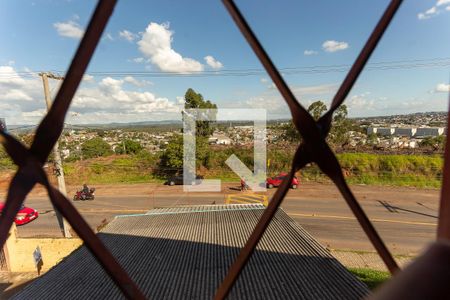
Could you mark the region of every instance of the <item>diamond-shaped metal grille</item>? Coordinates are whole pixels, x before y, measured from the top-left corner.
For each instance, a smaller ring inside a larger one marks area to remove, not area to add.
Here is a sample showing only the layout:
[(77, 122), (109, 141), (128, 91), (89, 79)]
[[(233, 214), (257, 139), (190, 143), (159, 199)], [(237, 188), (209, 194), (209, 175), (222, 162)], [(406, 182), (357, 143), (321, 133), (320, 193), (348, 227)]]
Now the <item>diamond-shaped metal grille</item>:
[[(217, 292), (216, 299), (222, 299), (226, 297), (249, 259), (286, 194), (294, 173), (313, 161), (335, 183), (352, 211), (391, 273), (397, 272), (398, 267), (394, 259), (352, 193), (344, 178), (338, 161), (325, 140), (330, 130), (333, 112), (342, 104), (394, 16), (402, 1), (392, 0), (376, 26), (333, 99), (330, 110), (316, 122), (308, 112), (298, 102), (232, 0), (223, 0), (226, 7), (249, 44), (261, 62), (289, 106), (295, 126), (303, 138), (303, 142), (297, 148), (289, 174), (275, 194), (260, 220)], [(143, 294), (92, 230), (67, 198), (49, 184), (48, 178), (43, 170), (43, 166), (62, 131), (66, 114), (84, 73), (116, 4), (116, 0), (100, 0), (96, 8), (83, 38), (73, 59), (68, 72), (50, 110), (37, 129), (35, 140), (29, 149), (5, 132), (0, 131), (0, 140), (19, 169), (11, 182), (0, 223), (0, 245), (4, 244), (15, 216), (25, 198), (37, 182), (44, 185), (53, 204), (69, 222), (88, 248), (128, 299), (144, 299)], [(438, 238), (450, 240), (450, 143), (447, 135), (442, 193), (438, 231)]]

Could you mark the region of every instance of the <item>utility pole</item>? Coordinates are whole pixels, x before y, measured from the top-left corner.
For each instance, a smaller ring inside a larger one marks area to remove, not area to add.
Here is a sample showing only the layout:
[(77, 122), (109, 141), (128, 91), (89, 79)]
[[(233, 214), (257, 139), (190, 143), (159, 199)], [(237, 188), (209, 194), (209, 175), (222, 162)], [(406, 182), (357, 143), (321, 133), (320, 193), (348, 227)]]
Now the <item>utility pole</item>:
[[(62, 162), (59, 150), (59, 138), (55, 144), (54, 149), (55, 167), (59, 190), (63, 195), (67, 197), (66, 184), (65, 185), (64, 172), (62, 166)], [(64, 77), (56, 76), (50, 73), (38, 73), (42, 77), (44, 89), (45, 99), (47, 107), (47, 111), (49, 111), (52, 105), (52, 103), (49, 89), (48, 78), (59, 80), (64, 80)], [(68, 238), (72, 237), (70, 231), (70, 226), (68, 222), (61, 215), (59, 211), (55, 209), (55, 211), (59, 223), (62, 228), (64, 235), (64, 237)]]

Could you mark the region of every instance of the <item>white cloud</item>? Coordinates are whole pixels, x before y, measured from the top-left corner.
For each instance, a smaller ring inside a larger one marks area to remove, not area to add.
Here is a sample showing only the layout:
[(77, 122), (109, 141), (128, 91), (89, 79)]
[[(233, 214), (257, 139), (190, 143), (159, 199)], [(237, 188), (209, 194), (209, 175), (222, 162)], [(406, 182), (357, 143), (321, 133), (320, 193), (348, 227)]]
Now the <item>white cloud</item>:
[(367, 97), (370, 93), (368, 92), (364, 92), (366, 93), (356, 94), (349, 97), (349, 99), (343, 104), (346, 104), (349, 109), (350, 112), (355, 111), (361, 111), (374, 110), (375, 105), (375, 101), (372, 99), (368, 99)]
[(327, 52), (334, 52), (344, 50), (348, 48), (349, 47), (348, 43), (344, 42), (341, 42), (333, 40), (326, 40), (322, 45), (322, 49)]
[(437, 13), (437, 9), (434, 5), (433, 7), (429, 9), (424, 13), (427, 15), (432, 15), (436, 13)]
[(138, 41), (139, 49), (143, 55), (149, 58), (150, 62), (157, 66), (161, 71), (183, 73), (198, 72), (203, 71), (204, 67), (201, 63), (193, 59), (184, 57), (171, 48), (172, 38), (173, 32), (169, 30), (169, 23), (159, 24), (151, 22), (148, 26), (142, 36), (141, 40)]
[(440, 83), (439, 85), (438, 83), (435, 89), (436, 92), (450, 92), (450, 84), (448, 84)]
[(138, 87), (142, 87), (148, 85), (152, 85), (153, 83), (149, 81), (145, 80), (138, 80), (131, 76), (127, 76), (123, 78), (124, 82), (129, 83)]
[(224, 66), (223, 65), (220, 61), (218, 61), (213, 57), (209, 55), (207, 56), (204, 57), (204, 58), (207, 64), (212, 68), (216, 70), (220, 69)]
[(79, 39), (83, 36), (84, 32), (84, 31), (77, 22), (70, 20), (66, 22), (58, 22), (53, 24), (54, 28), (58, 31), (57, 32), (60, 36), (67, 37), (75, 39)]
[(0, 94), (0, 100), (18, 100), (29, 101), (33, 100), (30, 96), (23, 91), (18, 89), (11, 89), (4, 93), (5, 94)]
[(46, 109), (39, 109), (32, 111), (29, 112), (25, 112), (21, 115), (26, 118), (41, 118), (45, 115), (46, 111)]
[[(83, 81), (74, 98), (68, 122), (86, 123), (130, 122), (139, 121), (173, 119), (180, 118), (181, 105), (176, 100), (171, 101), (167, 98), (157, 96), (149, 91), (141, 91), (140, 89), (153, 83), (143, 80), (139, 80), (130, 76), (122, 78), (113, 78), (109, 77), (103, 78), (97, 82), (91, 75), (85, 74)], [(46, 108), (43, 93), (42, 81), (39, 76), (27, 74), (25, 78), (11, 66), (0, 66), (0, 105), (1, 117), (7, 118), (8, 124), (36, 124), (44, 115)], [(52, 80), (49, 85), (53, 98), (56, 93), (61, 82)], [(135, 88), (140, 87), (138, 92)]]
[(106, 33), (104, 38), (105, 40), (114, 41), (114, 40), (113, 36), (109, 33)]
[(142, 63), (144, 62), (144, 58), (142, 57), (139, 57), (131, 59), (132, 62), (138, 63)]
[(119, 37), (120, 37), (130, 42), (133, 42), (138, 36), (138, 35), (131, 32), (127, 30), (123, 30), (119, 32)]
[(94, 76), (87, 74), (85, 74), (84, 73), (83, 78), (82, 80), (88, 82), (93, 82), (94, 80)]
[(450, 0), (438, 0), (438, 3), (437, 1), (436, 6), (441, 6), (446, 4), (450, 4)]
[[(418, 13), (417, 17), (418, 17), (419, 20), (425, 20), (438, 15), (444, 10), (439, 7), (450, 4), (450, 0), (438, 0), (435, 5), (430, 8), (424, 12)], [(448, 11), (450, 10), (450, 6), (448, 6), (444, 9)]]
[(318, 53), (317, 51), (311, 50), (304, 50), (304, 55), (306, 56), (317, 55)]

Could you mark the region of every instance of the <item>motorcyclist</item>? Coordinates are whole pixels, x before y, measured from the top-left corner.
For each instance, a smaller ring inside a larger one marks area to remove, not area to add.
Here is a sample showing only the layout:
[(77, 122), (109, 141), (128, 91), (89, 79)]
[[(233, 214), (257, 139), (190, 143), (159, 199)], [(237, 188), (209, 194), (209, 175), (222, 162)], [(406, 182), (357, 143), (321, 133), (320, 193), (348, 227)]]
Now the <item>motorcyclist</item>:
[(248, 187), (245, 181), (245, 177), (242, 177), (240, 181), (241, 187), (241, 191), (247, 190), (248, 188)]
[(88, 186), (86, 185), (88, 184), (83, 184), (82, 194), (86, 197), (90, 195), (90, 190)]

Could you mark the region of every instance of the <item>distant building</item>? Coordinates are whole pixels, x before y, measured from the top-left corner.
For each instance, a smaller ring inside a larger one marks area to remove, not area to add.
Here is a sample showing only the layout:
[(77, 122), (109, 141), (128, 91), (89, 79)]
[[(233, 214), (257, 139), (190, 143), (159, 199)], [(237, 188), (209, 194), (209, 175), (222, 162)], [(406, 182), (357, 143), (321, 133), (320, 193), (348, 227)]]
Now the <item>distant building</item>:
[(211, 144), (226, 145), (230, 145), (232, 141), (231, 140), (230, 138), (224, 135), (214, 135), (208, 139), (208, 142)]
[(430, 136), (434, 137), (446, 134), (446, 128), (442, 127), (421, 127), (417, 128), (409, 127), (374, 127), (372, 126), (367, 128), (367, 135), (374, 134), (381, 136), (393, 136), (393, 135), (401, 137), (425, 137)]
[(417, 128), (404, 128), (398, 127), (400, 128), (395, 128), (395, 133), (393, 133), (397, 136), (410, 137), (416, 136), (415, 135), (417, 131)]
[(431, 136), (436, 137), (444, 134), (445, 132), (445, 128), (441, 127), (420, 127), (422, 128), (417, 128), (416, 136), (421, 137)]
[(373, 134), (375, 134), (383, 136), (389, 136), (394, 134), (395, 130), (395, 128), (383, 127), (368, 127), (367, 132), (368, 135)]

